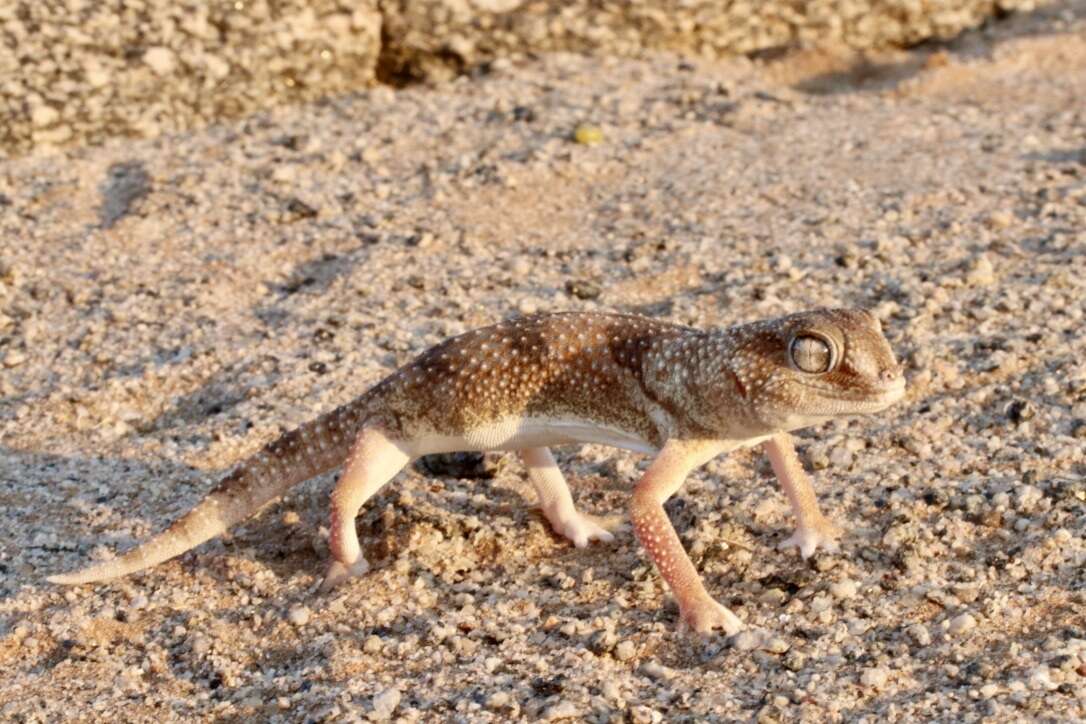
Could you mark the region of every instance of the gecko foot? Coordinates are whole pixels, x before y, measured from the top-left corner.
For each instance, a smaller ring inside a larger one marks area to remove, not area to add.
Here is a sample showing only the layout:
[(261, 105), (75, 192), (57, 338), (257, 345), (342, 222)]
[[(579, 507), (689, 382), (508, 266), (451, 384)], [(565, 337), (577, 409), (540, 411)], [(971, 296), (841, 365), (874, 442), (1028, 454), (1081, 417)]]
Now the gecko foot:
[(329, 566), (319, 589), (319, 593), (324, 593), (329, 591), (350, 578), (363, 575), (370, 569), (368, 563), (362, 556), (354, 563), (349, 566), (338, 560), (333, 560)]
[(610, 542), (614, 540), (614, 535), (590, 516), (575, 510), (558, 512), (543, 510), (553, 530), (571, 541), (578, 548), (585, 548), (591, 540), (598, 540), (604, 542)]
[(827, 519), (823, 518), (815, 524), (810, 526), (798, 526), (794, 533), (777, 546), (781, 550), (793, 547), (798, 548), (802, 558), (807, 559), (819, 548), (835, 553), (839, 548), (837, 540), (842, 534), (842, 530)]
[(706, 597), (689, 606), (680, 608), (681, 619), (679, 628), (684, 628), (694, 633), (703, 635), (712, 633), (716, 631), (722, 631), (729, 636), (734, 635), (745, 628), (743, 622), (728, 609), (710, 597)]

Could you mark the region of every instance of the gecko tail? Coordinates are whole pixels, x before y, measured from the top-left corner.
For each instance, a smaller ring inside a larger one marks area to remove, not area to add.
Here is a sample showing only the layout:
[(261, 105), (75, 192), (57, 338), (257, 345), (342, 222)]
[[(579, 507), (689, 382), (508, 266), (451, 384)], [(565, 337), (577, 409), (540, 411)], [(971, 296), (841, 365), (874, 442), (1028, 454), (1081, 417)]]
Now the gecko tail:
[(179, 555), (224, 532), (235, 522), (229, 510), (224, 510), (216, 495), (212, 494), (191, 511), (178, 520), (160, 534), (115, 559), (102, 562), (73, 572), (50, 576), (46, 579), (54, 584), (75, 585), (103, 581), (119, 577), (145, 569)]
[(338, 466), (345, 459), (359, 427), (357, 412), (346, 406), (283, 435), (228, 475), (194, 508), (161, 533), (117, 558), (99, 563), (77, 571), (50, 576), (46, 579), (55, 584), (74, 585), (108, 580), (140, 571), (177, 556), (224, 532), (257, 512), (261, 507), (284, 494), (292, 487)]

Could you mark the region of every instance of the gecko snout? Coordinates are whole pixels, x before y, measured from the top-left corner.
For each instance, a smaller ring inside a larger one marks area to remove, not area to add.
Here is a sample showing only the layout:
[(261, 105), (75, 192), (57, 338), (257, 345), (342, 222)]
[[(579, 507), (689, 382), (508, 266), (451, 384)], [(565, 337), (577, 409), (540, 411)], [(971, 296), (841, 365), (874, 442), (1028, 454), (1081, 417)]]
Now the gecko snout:
[(879, 373), (879, 378), (885, 387), (885, 394), (890, 395), (893, 400), (897, 400), (904, 396), (906, 385), (904, 374), (904, 366), (900, 364), (895, 365), (885, 368)]

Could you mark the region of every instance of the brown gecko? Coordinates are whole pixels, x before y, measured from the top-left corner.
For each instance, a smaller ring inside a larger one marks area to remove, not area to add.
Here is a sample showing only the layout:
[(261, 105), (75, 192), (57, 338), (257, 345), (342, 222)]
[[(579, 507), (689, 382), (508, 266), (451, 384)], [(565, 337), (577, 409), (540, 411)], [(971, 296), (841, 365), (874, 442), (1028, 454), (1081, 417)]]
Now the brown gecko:
[(556, 531), (582, 547), (592, 540), (611, 541), (613, 534), (577, 509), (548, 446), (571, 443), (601, 443), (656, 456), (632, 491), (629, 512), (635, 534), (673, 591), (684, 623), (698, 633), (720, 628), (731, 635), (742, 627), (738, 618), (709, 595), (662, 507), (691, 471), (722, 452), (762, 443), (798, 521), (796, 531), (781, 546), (796, 546), (805, 558), (820, 547), (833, 548), (839, 531), (820, 513), (811, 484), (798, 459), (788, 432), (839, 416), (877, 412), (903, 398), (906, 382), (876, 318), (865, 310), (815, 310), (720, 330), (701, 330), (632, 315), (575, 312), (529, 316), (468, 332), (431, 348), (355, 400), (279, 438), (232, 471), (197, 506), (162, 533), (116, 559), (48, 579), (54, 583), (81, 584), (125, 575), (170, 559), (227, 530), (293, 486), (346, 462), (331, 498), (331, 563), (322, 585), (326, 588), (367, 570), (354, 526), (358, 509), (411, 460), (432, 453), (472, 450), (517, 450), (527, 467), (545, 516)]

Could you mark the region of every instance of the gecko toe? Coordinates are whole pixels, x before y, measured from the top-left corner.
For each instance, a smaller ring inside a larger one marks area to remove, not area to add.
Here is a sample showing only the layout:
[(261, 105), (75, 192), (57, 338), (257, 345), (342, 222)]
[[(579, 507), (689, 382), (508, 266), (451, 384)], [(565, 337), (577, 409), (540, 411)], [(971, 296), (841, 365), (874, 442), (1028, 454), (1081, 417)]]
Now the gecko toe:
[(698, 602), (686, 610), (681, 610), (679, 626), (681, 630), (704, 636), (708, 636), (721, 632), (728, 636), (733, 636), (744, 629), (744, 624), (737, 616), (728, 609), (711, 598)]
[(614, 540), (613, 534), (591, 516), (575, 510), (570, 513), (565, 513), (561, 516), (555, 515), (550, 518), (552, 528), (558, 533), (569, 540), (578, 548), (585, 548), (593, 541), (610, 542)]
[(819, 548), (828, 552), (835, 552), (839, 550), (839, 545), (837, 539), (841, 534), (841, 530), (826, 520), (821, 524), (810, 527), (800, 527), (790, 536), (778, 545), (778, 549), (784, 550), (796, 547), (804, 560), (810, 558)]
[(359, 560), (349, 566), (341, 561), (335, 560), (330, 563), (326, 573), (319, 588), (319, 593), (325, 593), (331, 590), (350, 578), (360, 576), (369, 571), (369, 566), (364, 558), (360, 558)]

